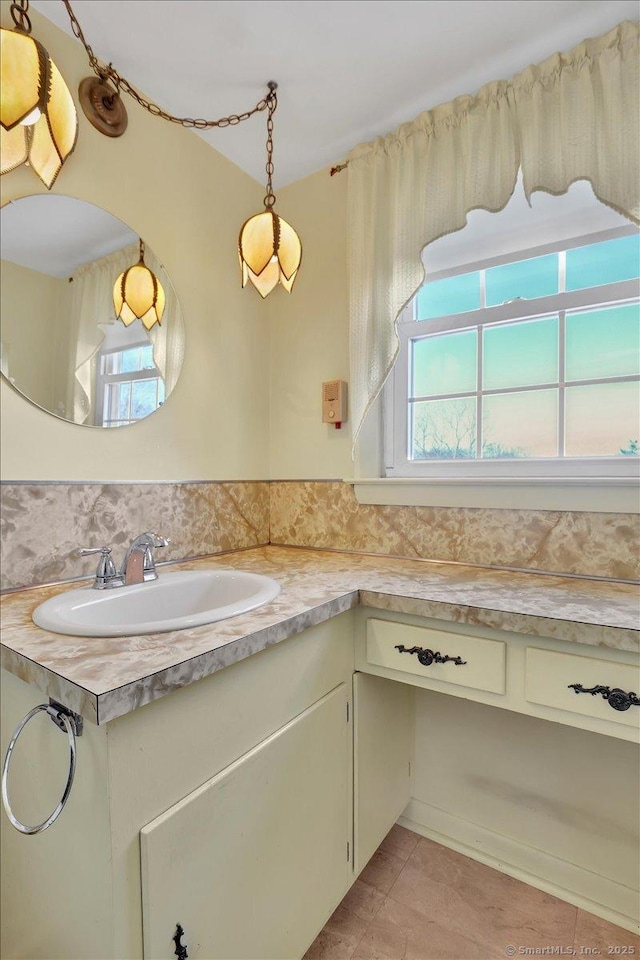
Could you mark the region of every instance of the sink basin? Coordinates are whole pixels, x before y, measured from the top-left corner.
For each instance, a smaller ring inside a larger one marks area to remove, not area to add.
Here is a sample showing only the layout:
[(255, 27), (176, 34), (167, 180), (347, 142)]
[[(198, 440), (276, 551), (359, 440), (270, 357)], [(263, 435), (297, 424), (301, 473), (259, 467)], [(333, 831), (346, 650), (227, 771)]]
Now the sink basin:
[(110, 637), (173, 631), (219, 621), (254, 609), (273, 600), (280, 593), (280, 585), (272, 579), (258, 574), (232, 570), (203, 570), (160, 573), (158, 580), (135, 585), (99, 590), (88, 587), (73, 589), (47, 600), (36, 608), (32, 618), (36, 625), (50, 631), (73, 636)]

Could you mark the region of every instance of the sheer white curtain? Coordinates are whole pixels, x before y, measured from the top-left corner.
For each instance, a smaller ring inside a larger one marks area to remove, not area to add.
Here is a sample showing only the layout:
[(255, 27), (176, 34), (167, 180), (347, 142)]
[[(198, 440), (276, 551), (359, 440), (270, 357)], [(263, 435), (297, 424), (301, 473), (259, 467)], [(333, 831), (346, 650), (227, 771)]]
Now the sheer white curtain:
[(520, 165), (527, 195), (539, 189), (562, 194), (575, 179), (589, 180), (597, 197), (637, 223), (640, 218), (640, 192), (638, 106), (638, 24), (625, 22), (604, 36), (581, 43), (568, 54), (557, 54), (508, 81), (497, 81), (483, 87), (476, 96), (464, 96), (425, 113), (388, 136), (355, 148), (348, 157), (348, 250), (350, 329), (350, 391), (354, 449), (362, 423), (393, 365), (399, 347), (394, 325), (399, 314), (425, 278), (420, 253), (427, 244), (465, 226), (467, 213), (476, 207), (496, 212), (505, 206), (513, 191)]
[[(98, 325), (115, 321), (113, 301), (113, 286), (118, 275), (138, 261), (139, 253), (138, 244), (134, 244), (79, 268), (73, 276), (70, 323), (72, 331), (70, 342), (73, 346), (70, 355), (68, 410), (72, 411), (74, 422), (92, 424), (94, 419), (96, 372), (96, 357), (104, 339), (104, 330)], [(161, 326), (156, 325), (148, 334), (154, 348), (154, 360), (165, 382), (165, 389), (167, 396), (175, 385), (182, 362), (184, 350), (184, 334), (181, 313), (175, 292), (158, 258), (147, 248), (145, 252), (145, 263), (157, 276), (165, 291), (166, 303)]]
[(164, 380), (166, 397), (170, 394), (176, 383), (182, 365), (184, 354), (184, 330), (181, 309), (174, 288), (160, 261), (148, 247), (145, 251), (145, 262), (162, 284), (165, 294), (165, 308), (161, 325), (156, 324), (148, 334), (154, 349), (154, 361)]
[(73, 277), (70, 324), (72, 332), (70, 339), (71, 346), (69, 379), (70, 393), (69, 401), (73, 422), (93, 424), (93, 411), (95, 396), (96, 365), (94, 361), (104, 338), (104, 330), (98, 325), (115, 320), (113, 301), (113, 287), (116, 277), (129, 265), (137, 261), (137, 245), (133, 245), (78, 268)]

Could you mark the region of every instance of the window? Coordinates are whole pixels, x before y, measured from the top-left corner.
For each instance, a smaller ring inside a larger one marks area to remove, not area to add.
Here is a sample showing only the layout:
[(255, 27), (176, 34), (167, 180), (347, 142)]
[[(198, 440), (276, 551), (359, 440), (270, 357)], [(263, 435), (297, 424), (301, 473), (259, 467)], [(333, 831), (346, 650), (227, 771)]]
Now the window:
[(161, 406), (165, 398), (164, 382), (154, 362), (152, 344), (147, 342), (123, 349), (103, 350), (98, 356), (98, 372), (96, 380), (96, 415), (99, 425), (111, 427), (130, 424), (147, 416)]
[(388, 394), (392, 411), (387, 411), (387, 476), (440, 477), (628, 475), (633, 462), (637, 463), (640, 416), (640, 236), (625, 228), (476, 262), (436, 276), (423, 285), (399, 321), (400, 352)]

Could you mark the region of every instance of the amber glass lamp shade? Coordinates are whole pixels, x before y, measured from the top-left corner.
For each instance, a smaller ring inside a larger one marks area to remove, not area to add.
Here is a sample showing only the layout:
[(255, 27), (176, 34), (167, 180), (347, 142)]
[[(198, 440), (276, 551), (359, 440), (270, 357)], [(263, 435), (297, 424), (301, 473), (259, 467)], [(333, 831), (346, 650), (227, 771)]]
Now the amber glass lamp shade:
[(51, 188), (63, 164), (75, 147), (78, 128), (77, 116), (73, 99), (60, 73), (43, 46), (26, 32), (2, 28), (1, 32), (0, 61), (0, 172), (5, 175), (27, 161), (47, 188)]
[(290, 293), (300, 266), (302, 255), (302, 246), (300, 238), (290, 224), (269, 208), (245, 221), (240, 233), (238, 250), (242, 273), (242, 286), (245, 287), (250, 281), (264, 299), (279, 283)]
[(146, 329), (150, 330), (156, 322), (160, 325), (165, 306), (165, 294), (162, 286), (152, 271), (145, 265), (141, 248), (140, 260), (117, 277), (113, 291), (115, 316), (128, 326), (137, 319), (141, 320)]

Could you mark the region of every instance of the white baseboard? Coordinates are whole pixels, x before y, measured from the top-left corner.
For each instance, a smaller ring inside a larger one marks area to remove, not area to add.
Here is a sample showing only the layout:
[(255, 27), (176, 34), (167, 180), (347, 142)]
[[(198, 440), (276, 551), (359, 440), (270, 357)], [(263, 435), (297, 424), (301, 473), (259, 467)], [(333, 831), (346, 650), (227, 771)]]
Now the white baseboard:
[(497, 833), (417, 799), (412, 798), (398, 822), (409, 829), (572, 904), (607, 921), (636, 933), (640, 932), (638, 909), (640, 898), (639, 892), (514, 839)]

